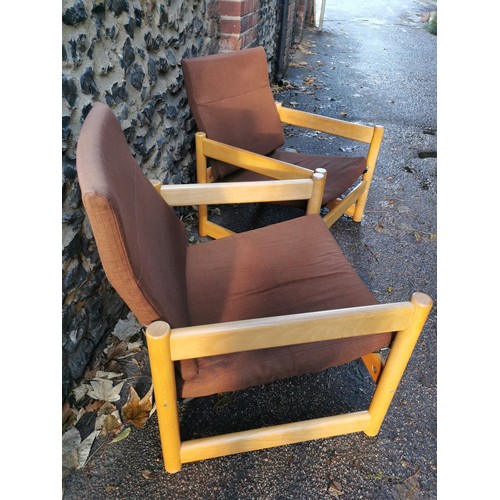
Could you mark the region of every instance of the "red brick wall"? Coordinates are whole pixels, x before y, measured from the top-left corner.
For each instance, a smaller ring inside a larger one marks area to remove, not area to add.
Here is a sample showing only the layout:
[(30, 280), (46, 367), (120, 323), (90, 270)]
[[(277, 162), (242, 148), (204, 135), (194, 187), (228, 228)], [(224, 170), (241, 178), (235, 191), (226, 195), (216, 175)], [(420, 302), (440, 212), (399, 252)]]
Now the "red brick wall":
[(259, 17), (258, 13), (260, 4), (260, 0), (219, 0), (220, 34), (219, 46), (220, 52), (225, 52), (235, 50), (239, 50), (257, 45), (257, 26), (259, 21)]
[[(213, 10), (217, 9), (217, 28), (218, 52), (227, 52), (244, 49), (261, 45), (265, 47), (268, 58), (281, 68), (280, 73), (286, 72), (291, 48), (294, 43), (300, 43), (306, 15), (306, 5), (312, 4), (314, 0), (288, 0), (287, 5), (287, 12), (283, 12), (284, 3), (267, 0), (212, 0)], [(282, 27), (282, 15), (286, 20)], [(276, 13), (273, 20), (272, 12)], [(277, 72), (274, 67), (271, 72)], [(208, 34), (213, 37), (213, 32)]]

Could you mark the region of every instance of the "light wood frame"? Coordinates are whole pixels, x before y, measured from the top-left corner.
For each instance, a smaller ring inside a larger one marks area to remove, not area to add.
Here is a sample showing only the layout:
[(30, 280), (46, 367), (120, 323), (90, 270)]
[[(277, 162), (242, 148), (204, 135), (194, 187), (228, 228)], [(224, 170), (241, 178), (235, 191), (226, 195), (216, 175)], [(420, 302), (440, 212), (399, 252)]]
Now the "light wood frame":
[[(157, 321), (147, 327), (146, 336), (150, 360), (165, 469), (171, 473), (178, 472), (184, 463), (351, 433), (362, 432), (369, 436), (377, 435), (399, 384), (432, 305), (432, 299), (425, 294), (417, 292), (406, 302), (307, 313), (173, 329), (165, 322)], [(380, 374), (371, 402), (367, 410), (209, 437), (182, 442), (180, 438), (174, 363), (178, 360), (258, 349), (381, 333), (388, 331), (396, 331), (389, 354)]]
[[(428, 295), (416, 291), (408, 302), (403, 302), (297, 314), (172, 329), (165, 321), (155, 321), (146, 328), (146, 335), (155, 395), (159, 428), (165, 468), (170, 473), (179, 472), (183, 463), (345, 434), (359, 432), (374, 436), (378, 433), (433, 303)], [(376, 334), (390, 331), (396, 332), (386, 360), (377, 352), (361, 357), (376, 385), (369, 410), (210, 437), (181, 442), (178, 416), (174, 361), (265, 348)], [(240, 183), (226, 183), (215, 185), (162, 185), (157, 181), (151, 181), (166, 202), (174, 206), (195, 204), (232, 203), (236, 196), (244, 195), (248, 201), (274, 201), (299, 195), (297, 199), (308, 199), (308, 212), (319, 214), (325, 178), (322, 172), (317, 172), (310, 178), (275, 181), (251, 182), (242, 189)]]
[[(367, 165), (360, 182), (345, 196), (331, 201), (324, 206), (330, 210), (323, 218), (329, 228), (343, 215), (350, 216), (356, 223), (362, 220), (369, 191), (385, 128), (381, 126), (369, 126), (345, 121), (284, 107), (281, 103), (275, 103), (282, 123), (318, 131), (370, 145), (367, 154)], [(196, 147), (197, 182), (202, 184), (215, 182), (211, 167), (207, 167), (209, 158), (221, 161), (276, 179), (284, 180), (310, 178), (313, 171), (292, 164), (230, 146), (208, 139), (204, 132), (197, 132), (195, 141)], [(227, 229), (208, 220), (208, 205), (199, 205), (199, 232), (201, 236), (207, 236), (218, 238), (233, 234)]]

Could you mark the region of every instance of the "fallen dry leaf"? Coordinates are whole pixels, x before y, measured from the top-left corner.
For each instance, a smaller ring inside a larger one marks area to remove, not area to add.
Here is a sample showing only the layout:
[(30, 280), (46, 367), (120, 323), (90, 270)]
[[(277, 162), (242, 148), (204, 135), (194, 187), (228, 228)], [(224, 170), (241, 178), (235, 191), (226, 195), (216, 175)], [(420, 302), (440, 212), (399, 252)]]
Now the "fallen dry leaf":
[(140, 339), (134, 342), (130, 342), (127, 347), (127, 350), (131, 351), (134, 350), (141, 349), (139, 348), (143, 345), (143, 341)]
[(344, 493), (341, 487), (340, 483), (337, 482), (331, 479), (331, 477), (330, 476), (331, 483), (328, 489), (328, 494), (333, 497), (337, 498), (342, 495), (344, 495)]
[(98, 433), (98, 431), (93, 432), (82, 441), (79, 431), (75, 428), (71, 428), (62, 436), (62, 455), (63, 475), (65, 476), (72, 471), (84, 467), (89, 455), (91, 448)]
[(289, 65), (289, 67), (305, 67), (309, 64), (305, 61), (300, 61), (302, 62), (291, 62)]
[(141, 400), (135, 390), (131, 385), (128, 402), (124, 404), (121, 410), (122, 417), (125, 424), (129, 423), (140, 429), (144, 428), (152, 410), (152, 406), (153, 384), (146, 395)]
[(62, 411), (62, 421), (63, 431), (73, 426), (75, 423), (77, 417), (77, 413), (76, 410), (70, 407), (69, 403), (65, 402), (63, 406)]
[(99, 416), (104, 415), (108, 415), (112, 414), (117, 410), (116, 406), (109, 402), (104, 402), (106, 403), (102, 404), (98, 410), (97, 415)]
[(120, 392), (124, 383), (122, 382), (113, 387), (113, 382), (114, 381), (110, 380), (99, 379), (90, 381), (92, 388), (87, 394), (94, 399), (104, 401), (112, 402), (120, 400)]
[(296, 46), (300, 51), (307, 55), (315, 55), (316, 53), (303, 46), (304, 45), (300, 44)]
[(92, 412), (99, 409), (103, 404), (103, 401), (97, 400), (90, 404), (85, 407), (85, 411), (88, 412)]
[(99, 433), (98, 431), (94, 431), (81, 442), (78, 448), (79, 464), (81, 469), (86, 463), (92, 446), (96, 438)]
[(110, 414), (105, 416), (103, 424), (100, 430), (102, 435), (115, 434), (122, 428), (122, 424), (119, 419), (119, 415)]
[(422, 498), (422, 494), (421, 487), (420, 483), (418, 479), (418, 470), (417, 473), (411, 476), (405, 480), (401, 483), (395, 485), (395, 489), (399, 497), (410, 500), (414, 500)]
[(97, 417), (94, 428), (96, 431), (100, 431), (101, 435), (115, 434), (122, 428), (122, 424), (119, 413), (117, 409), (113, 404), (109, 402), (105, 402), (99, 409), (97, 413)]
[(80, 401), (87, 393), (89, 388), (88, 384), (83, 383), (74, 389), (73, 388), (72, 394), (74, 395), (76, 402)]
[(95, 375), (96, 380), (97, 379), (112, 379), (122, 377), (123, 373), (114, 372), (102, 371), (97, 371)]
[(127, 354), (127, 347), (130, 339), (126, 339), (115, 345), (112, 345), (104, 349), (103, 353), (107, 355), (108, 360), (116, 359), (123, 355)]

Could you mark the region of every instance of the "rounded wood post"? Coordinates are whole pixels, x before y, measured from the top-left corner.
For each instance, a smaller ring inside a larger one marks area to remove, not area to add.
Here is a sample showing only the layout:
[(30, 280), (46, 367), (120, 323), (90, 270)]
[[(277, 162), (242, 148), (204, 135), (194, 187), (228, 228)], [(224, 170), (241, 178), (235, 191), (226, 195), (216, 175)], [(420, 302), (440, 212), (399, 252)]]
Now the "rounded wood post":
[(354, 216), (352, 217), (355, 222), (361, 222), (363, 216), (374, 171), (384, 132), (384, 128), (381, 126), (375, 126), (374, 128), (372, 140), (368, 151), (367, 160), (367, 170), (362, 178), (368, 185), (355, 204)]
[[(207, 159), (203, 151), (203, 142), (207, 135), (203, 132), (197, 132), (195, 135), (196, 161), (197, 181), (199, 183), (207, 183)], [(201, 237), (207, 236), (206, 223), (208, 219), (208, 205), (198, 205), (198, 230)]]
[(390, 349), (390, 352), (376, 388), (368, 411), (371, 417), (370, 423), (364, 431), (366, 435), (373, 436), (377, 435), (405, 370), (420, 334), (433, 304), (432, 298), (423, 293), (415, 292), (410, 301), (413, 305), (415, 309), (413, 318), (408, 328), (397, 333)]
[(180, 448), (181, 446), (177, 404), (177, 396), (174, 363), (171, 359), (170, 348), (170, 327), (167, 322), (157, 321), (149, 325), (146, 330), (146, 336), (152, 376), (157, 411), (157, 415), (165, 469), (171, 473), (178, 472), (181, 468)]
[(312, 195), (307, 204), (306, 214), (319, 214), (321, 209), (324, 190), (326, 182), (326, 170), (322, 168), (317, 168), (312, 176), (313, 186), (313, 190)]

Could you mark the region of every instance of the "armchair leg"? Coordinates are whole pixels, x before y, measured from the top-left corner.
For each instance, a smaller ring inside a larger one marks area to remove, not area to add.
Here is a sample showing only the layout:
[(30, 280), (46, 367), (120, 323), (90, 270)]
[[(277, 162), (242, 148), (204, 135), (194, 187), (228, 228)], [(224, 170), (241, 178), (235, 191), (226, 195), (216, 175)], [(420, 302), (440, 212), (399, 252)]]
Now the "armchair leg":
[(433, 303), (431, 298), (425, 294), (418, 292), (413, 294), (410, 302), (415, 306), (415, 312), (412, 321), (406, 330), (399, 331), (393, 341), (390, 352), (368, 410), (371, 416), (371, 420), (370, 425), (363, 431), (369, 436), (373, 436), (377, 435), (408, 363), (421, 331), (424, 325)]
[(361, 179), (366, 183), (366, 188), (357, 201), (355, 207), (354, 215), (352, 217), (355, 222), (361, 222), (364, 212), (372, 179), (384, 132), (384, 128), (380, 126), (375, 126), (373, 130), (373, 136), (370, 145), (367, 157), (367, 170)]
[[(207, 170), (207, 159), (203, 152), (203, 141), (206, 137), (206, 134), (202, 132), (198, 132), (195, 136), (196, 162), (197, 180), (198, 183), (208, 183)], [(200, 237), (204, 237), (208, 235), (207, 233), (208, 209), (208, 205), (198, 205), (198, 228)]]
[(361, 196), (365, 199), (359, 199), (356, 204), (355, 207), (356, 207), (354, 215), (352, 218), (354, 222), (361, 222), (364, 214), (364, 208), (366, 204), (367, 198), (367, 193)]
[(177, 404), (177, 395), (175, 378), (174, 363), (171, 359), (170, 350), (170, 327), (167, 322), (157, 321), (149, 325), (146, 331), (146, 336), (152, 374), (159, 429), (165, 468), (170, 473), (178, 472), (181, 468), (180, 450), (181, 446)]
[(198, 205), (198, 227), (199, 237), (203, 237), (207, 236), (207, 231), (206, 227), (208, 219), (208, 206), (206, 205)]

